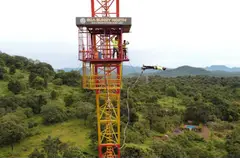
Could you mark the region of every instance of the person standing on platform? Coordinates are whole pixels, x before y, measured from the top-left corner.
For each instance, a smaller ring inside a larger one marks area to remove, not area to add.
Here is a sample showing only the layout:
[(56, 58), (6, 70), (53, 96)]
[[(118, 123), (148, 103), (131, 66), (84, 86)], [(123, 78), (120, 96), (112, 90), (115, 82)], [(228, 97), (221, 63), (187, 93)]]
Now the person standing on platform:
[(127, 50), (126, 45), (129, 45), (129, 42), (125, 40), (124, 41), (122, 46), (123, 48), (124, 57), (122, 58), (126, 59), (127, 58), (126, 53), (127, 55)]
[(118, 44), (118, 37), (116, 37), (111, 40), (113, 44), (113, 59), (115, 57), (115, 53), (117, 53), (117, 58), (119, 58)]

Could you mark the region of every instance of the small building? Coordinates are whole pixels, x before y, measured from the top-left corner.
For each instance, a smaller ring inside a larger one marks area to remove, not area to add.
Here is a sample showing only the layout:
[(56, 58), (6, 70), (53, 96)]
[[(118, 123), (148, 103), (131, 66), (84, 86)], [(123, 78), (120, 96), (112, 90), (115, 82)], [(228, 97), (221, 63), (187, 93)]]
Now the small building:
[(199, 131), (197, 132), (201, 131), (201, 126), (193, 125), (184, 125), (180, 128), (183, 130), (195, 131)]

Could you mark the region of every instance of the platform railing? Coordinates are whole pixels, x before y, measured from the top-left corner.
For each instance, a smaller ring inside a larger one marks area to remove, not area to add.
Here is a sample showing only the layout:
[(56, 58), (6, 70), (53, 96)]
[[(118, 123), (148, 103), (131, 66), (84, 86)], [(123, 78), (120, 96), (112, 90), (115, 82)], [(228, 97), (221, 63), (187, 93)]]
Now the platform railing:
[(105, 77), (102, 75), (87, 75), (83, 76), (83, 87), (86, 89), (121, 89), (121, 80), (120, 76), (118, 77), (108, 77), (106, 81)]
[(99, 44), (94, 50), (94, 47), (90, 45), (86, 46), (82, 46), (78, 48), (82, 48), (79, 51), (79, 60), (83, 61), (98, 60), (104, 60), (102, 61), (111, 60), (127, 60), (128, 58), (128, 50), (126, 47), (126, 55), (123, 48), (122, 50), (122, 46), (121, 46), (117, 49), (118, 53), (116, 52), (115, 51), (113, 55), (113, 47), (111, 44), (109, 49), (109, 46), (106, 46), (102, 45), (101, 48)]

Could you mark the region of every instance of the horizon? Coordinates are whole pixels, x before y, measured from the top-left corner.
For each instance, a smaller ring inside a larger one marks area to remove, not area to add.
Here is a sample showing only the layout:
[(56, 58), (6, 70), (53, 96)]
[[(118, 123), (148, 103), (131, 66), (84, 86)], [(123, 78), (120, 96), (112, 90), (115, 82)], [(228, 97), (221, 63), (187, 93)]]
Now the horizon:
[[(0, 50), (0, 53), (4, 53), (8, 54), (12, 56), (21, 56), (25, 57), (29, 59), (35, 60), (39, 60), (40, 62), (44, 62), (50, 64), (53, 68), (53, 69), (57, 70), (66, 69), (72, 69), (81, 68), (81, 64), (81, 62), (79, 63), (80, 65), (79, 65), (75, 67), (61, 67), (57, 68), (52, 65), (52, 64), (47, 61), (42, 61), (38, 59), (35, 59), (22, 55), (13, 54)], [(203, 69), (210, 67), (217, 66), (221, 66), (226, 67), (231, 69), (236, 68), (240, 68), (240, 67), (234, 66), (230, 67), (232, 66), (230, 66), (219, 64), (215, 64), (217, 65), (212, 65), (200, 67), (196, 66), (188, 65), (182, 65), (175, 67), (167, 67), (170, 69), (174, 69), (185, 66), (193, 67), (198, 68), (205, 68)], [(133, 65), (129, 62), (128, 64), (124, 63), (123, 62), (123, 66), (136, 67), (142, 67), (142, 65)]]
[[(121, 0), (120, 5), (120, 17), (127, 16), (132, 18), (132, 27), (130, 35), (124, 35), (124, 39), (126, 39), (130, 42), (129, 49), (130, 62), (132, 66), (151, 65), (161, 65), (170, 68), (176, 68), (185, 65), (202, 68), (213, 65), (224, 65), (228, 67), (239, 67), (240, 51), (240, 21), (236, 20), (240, 14), (240, 10), (238, 8), (240, 1), (234, 0), (230, 1), (224, 0), (206, 0), (196, 1), (186, 0), (180, 1), (174, 0), (162, 1), (158, 0), (138, 1), (138, 7), (135, 7), (133, 13), (131, 7), (136, 5), (136, 1)], [(49, 63), (55, 68), (73, 68), (80, 67), (81, 63), (78, 59), (78, 32), (75, 23), (75, 18), (81, 16), (91, 16), (90, 0), (81, 0), (61, 1), (53, 0), (49, 1), (45, 0), (25, 0), (19, 1), (9, 0), (1, 2), (1, 12), (5, 14), (0, 14), (1, 23), (0, 36), (0, 50), (11, 55), (19, 55)], [(19, 18), (15, 18), (17, 12)], [(44, 7), (44, 12), (41, 11)], [(16, 29), (16, 24), (19, 24)]]
[[(184, 66), (188, 67), (199, 68), (207, 69), (205, 68), (216, 67), (225, 67), (230, 69), (234, 69), (235, 68), (240, 69), (240, 67), (229, 67), (225, 65), (213, 65), (202, 67), (198, 67), (187, 65), (183, 65), (181, 66), (170, 68), (167, 69), (174, 69), (182, 67), (186, 67)], [(70, 67), (66, 67), (62, 68), (53, 68), (57, 70), (66, 69), (76, 69), (81, 67), (74, 67), (76, 68)], [(143, 66), (135, 66), (124, 64), (123, 66), (133, 67), (137, 67), (141, 68)]]

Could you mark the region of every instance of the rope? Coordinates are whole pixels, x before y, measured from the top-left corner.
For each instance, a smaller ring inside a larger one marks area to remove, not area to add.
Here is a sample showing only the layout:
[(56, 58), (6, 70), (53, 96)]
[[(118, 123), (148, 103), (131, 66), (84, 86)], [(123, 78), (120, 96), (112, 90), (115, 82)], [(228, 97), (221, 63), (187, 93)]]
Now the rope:
[(130, 62), (131, 61), (128, 61), (130, 65), (133, 69), (135, 73), (138, 73), (135, 68), (134, 68)]
[[(104, 79), (105, 79), (106, 90), (107, 90), (107, 100), (108, 100), (108, 102), (110, 102), (110, 98), (109, 98), (109, 87), (108, 87), (108, 81), (106, 77), (106, 70), (105, 70), (105, 66), (104, 66)], [(109, 104), (109, 103), (108, 104)]]
[[(127, 89), (127, 101), (126, 101), (128, 112), (128, 120), (126, 125), (124, 129), (124, 138), (122, 146), (119, 148), (121, 149), (125, 146), (126, 142), (126, 136), (127, 138), (126, 134), (127, 128), (130, 121), (130, 110), (128, 100), (129, 100), (130, 88), (134, 88), (134, 87), (139, 80), (142, 75), (144, 71), (143, 69), (141, 73), (136, 80), (133, 85), (130, 85)], [(108, 107), (110, 104), (109, 91), (108, 84), (108, 80), (106, 79), (105, 66), (104, 68), (104, 74), (106, 89), (107, 89), (107, 93)]]
[(129, 94), (130, 88), (133, 88), (138, 81), (142, 75), (144, 71), (143, 69), (141, 73), (135, 82), (134, 83), (134, 84), (129, 86), (127, 90), (127, 101), (126, 101), (128, 112), (128, 120), (126, 125), (124, 129), (124, 138), (122, 147), (119, 149), (121, 149), (125, 146), (126, 136), (126, 132), (128, 125), (130, 121), (130, 112), (128, 100), (129, 100)]
[[(106, 68), (105, 70), (106, 66), (104, 66), (104, 76), (106, 88), (107, 94), (107, 107), (111, 108), (109, 107), (111, 107), (111, 102), (110, 98), (109, 93), (108, 81), (106, 77)], [(113, 140), (113, 141), (115, 144), (117, 143)], [(111, 120), (110, 123), (112, 124)], [(116, 145), (115, 147), (117, 148)]]

